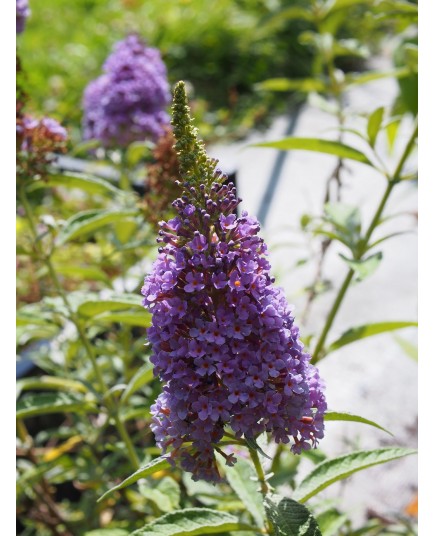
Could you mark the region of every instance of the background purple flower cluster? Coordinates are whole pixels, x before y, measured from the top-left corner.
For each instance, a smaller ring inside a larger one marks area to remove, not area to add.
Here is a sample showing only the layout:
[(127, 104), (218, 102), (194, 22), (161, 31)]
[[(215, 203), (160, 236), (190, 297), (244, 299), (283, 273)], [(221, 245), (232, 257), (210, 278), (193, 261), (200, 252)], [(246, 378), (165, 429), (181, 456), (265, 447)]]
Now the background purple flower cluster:
[(23, 32), (25, 28), (26, 19), (30, 14), (30, 10), (28, 6), (28, 0), (16, 0), (16, 33), (18, 34)]
[(153, 350), (152, 360), (155, 372), (165, 384), (162, 393), (152, 407), (153, 421), (152, 429), (161, 448), (170, 451), (170, 459), (179, 460), (182, 468), (193, 473), (193, 479), (220, 480), (214, 453), (215, 448), (225, 456), (228, 464), (235, 462), (233, 455), (226, 455), (217, 447), (228, 426), (239, 437), (253, 438), (263, 431), (270, 432), (277, 442), (292, 443), (291, 449), (295, 454), (315, 446), (323, 434), (323, 417), (326, 407), (322, 384), (316, 368), (309, 364), (310, 356), (304, 352), (285, 297), (269, 274), (270, 266), (266, 258), (266, 245), (258, 235), (259, 223), (244, 212), (239, 219), (232, 212), (239, 202), (234, 187), (214, 183), (208, 192), (204, 184), (197, 188), (188, 185), (189, 196), (184, 196), (173, 203), (179, 215), (168, 222), (161, 223), (159, 256), (142, 289), (143, 303), (153, 314), (153, 326), (147, 331)]
[(105, 73), (89, 84), (85, 90), (83, 102), (84, 112), (84, 139), (98, 139), (105, 147), (124, 147), (134, 141), (147, 139), (156, 140), (160, 137), (169, 121), (165, 108), (171, 100), (166, 68), (157, 49), (149, 47), (136, 35), (130, 35), (124, 40), (117, 43), (112, 54), (108, 57), (103, 67)]

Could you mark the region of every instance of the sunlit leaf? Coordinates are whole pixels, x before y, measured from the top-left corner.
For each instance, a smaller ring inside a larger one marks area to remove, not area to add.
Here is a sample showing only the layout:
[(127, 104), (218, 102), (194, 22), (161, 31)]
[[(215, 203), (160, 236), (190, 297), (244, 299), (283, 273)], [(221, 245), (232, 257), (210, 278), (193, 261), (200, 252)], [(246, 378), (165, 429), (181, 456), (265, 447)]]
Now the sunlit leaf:
[(324, 489), (335, 482), (346, 478), (358, 471), (380, 464), (401, 458), (409, 455), (416, 454), (416, 450), (412, 449), (393, 447), (379, 449), (360, 451), (338, 457), (333, 459), (329, 459), (316, 466), (302, 481), (294, 491), (292, 496), (296, 501), (304, 502)]
[(367, 130), (367, 134), (370, 145), (374, 148), (377, 137), (380, 130), (384, 115), (385, 110), (384, 107), (379, 107), (371, 113), (368, 119)]
[(360, 282), (362, 281), (374, 273), (379, 266), (381, 262), (382, 258), (382, 253), (378, 252), (364, 259), (360, 260), (349, 259), (342, 254), (338, 254), (354, 272), (356, 277), (356, 281)]
[(340, 158), (354, 160), (369, 165), (373, 165), (364, 153), (354, 148), (337, 141), (326, 140), (317, 138), (307, 138), (289, 137), (277, 141), (254, 144), (255, 147), (260, 147), (277, 149), (282, 150), (304, 150), (333, 155)]
[(113, 294), (106, 298), (97, 298), (84, 301), (78, 307), (77, 311), (81, 316), (90, 317), (111, 311), (119, 311), (127, 309), (136, 308), (138, 310), (142, 310), (144, 316), (148, 319), (148, 316), (143, 309), (142, 303), (142, 299), (140, 296), (133, 294)]
[(324, 416), (324, 421), (338, 421), (355, 422), (369, 425), (379, 429), (389, 434), (389, 435), (393, 435), (392, 433), (375, 422), (371, 420), (366, 419), (360, 416), (349, 413), (337, 412), (331, 411), (327, 411)]
[(17, 402), (16, 418), (25, 418), (40, 415), (56, 413), (77, 412), (81, 412), (96, 411), (95, 403), (91, 400), (74, 396), (71, 394), (59, 392), (60, 393), (38, 394), (28, 394), (24, 396)]
[(418, 361), (418, 346), (405, 339), (396, 335), (394, 337), (395, 340), (407, 356), (416, 361)]
[(124, 488), (133, 484), (142, 478), (149, 476), (158, 471), (162, 471), (171, 467), (167, 459), (162, 457), (160, 457), (153, 460), (139, 469), (134, 473), (124, 480), (119, 484), (113, 487), (102, 495), (98, 500), (98, 503), (104, 499), (109, 495), (116, 491)]
[(394, 321), (390, 322), (383, 322), (368, 324), (351, 328), (345, 332), (327, 348), (327, 354), (344, 346), (368, 337), (383, 333), (405, 328), (410, 327), (416, 327), (418, 324), (414, 321)]
[(299, 79), (279, 78), (275, 78), (271, 79), (268, 79), (255, 85), (255, 89), (269, 91), (274, 91), (283, 92), (287, 91), (314, 92), (322, 92), (326, 90), (327, 86), (325, 82), (318, 78)]
[(210, 534), (222, 533), (233, 530), (256, 530), (239, 522), (236, 516), (220, 511), (213, 510), (206, 508), (188, 508), (167, 514), (146, 525), (140, 529), (132, 533), (131, 536), (200, 536)]
[(77, 188), (91, 194), (117, 194), (121, 192), (117, 187), (107, 180), (102, 178), (75, 172), (70, 172), (63, 174), (50, 175), (42, 180), (33, 182), (29, 188), (29, 191), (31, 191), (42, 188), (56, 187), (61, 186), (67, 188)]
[(53, 376), (44, 375), (42, 376), (19, 379), (16, 383), (17, 398), (21, 392), (27, 390), (56, 390), (68, 392), (71, 391), (84, 393), (88, 392), (88, 389), (82, 382), (75, 380)]
[(129, 217), (136, 216), (138, 213), (132, 210), (101, 210), (90, 210), (79, 213), (70, 218), (60, 232), (57, 238), (57, 244), (62, 245), (67, 242), (78, 238), (86, 236), (108, 225), (122, 220)]

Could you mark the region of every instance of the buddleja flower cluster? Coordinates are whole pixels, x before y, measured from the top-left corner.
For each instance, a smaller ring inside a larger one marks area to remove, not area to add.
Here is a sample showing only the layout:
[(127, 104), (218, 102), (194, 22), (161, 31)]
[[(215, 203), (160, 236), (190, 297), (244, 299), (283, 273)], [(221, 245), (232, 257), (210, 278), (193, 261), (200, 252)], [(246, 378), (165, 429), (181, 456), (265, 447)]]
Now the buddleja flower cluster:
[(273, 285), (265, 242), (258, 236), (259, 222), (244, 211), (239, 219), (233, 212), (240, 201), (232, 184), (223, 185), (224, 176), (216, 169), (216, 161), (208, 159), (190, 122), (183, 83), (179, 83), (175, 91), (172, 122), (184, 181), (184, 195), (173, 203), (178, 215), (169, 221), (161, 223), (159, 256), (142, 289), (143, 305), (153, 313), (152, 327), (147, 331), (153, 352), (151, 358), (155, 372), (164, 384), (162, 392), (151, 409), (153, 416), (152, 429), (161, 448), (185, 470), (192, 473), (194, 479), (219, 480), (214, 450), (221, 453), (229, 465), (235, 462), (234, 455), (225, 453), (218, 445), (228, 430), (238, 438), (254, 439), (261, 432), (269, 432), (276, 442), (290, 443), (294, 454), (316, 446), (323, 433), (323, 417), (326, 407), (322, 384), (316, 368), (309, 364), (310, 355), (305, 353), (289, 307), (282, 291)]
[(18, 34), (23, 32), (25, 28), (25, 24), (27, 19), (30, 14), (30, 10), (28, 4), (28, 0), (16, 0), (16, 33)]
[(156, 141), (164, 130), (164, 126), (168, 124), (169, 118), (165, 110), (170, 100), (170, 93), (165, 65), (158, 50), (147, 46), (137, 35), (130, 35), (124, 40), (117, 43), (112, 54), (108, 57), (103, 67), (104, 73), (86, 87), (83, 100), (84, 114), (84, 139), (98, 139), (106, 147), (124, 147), (134, 141), (149, 139)]

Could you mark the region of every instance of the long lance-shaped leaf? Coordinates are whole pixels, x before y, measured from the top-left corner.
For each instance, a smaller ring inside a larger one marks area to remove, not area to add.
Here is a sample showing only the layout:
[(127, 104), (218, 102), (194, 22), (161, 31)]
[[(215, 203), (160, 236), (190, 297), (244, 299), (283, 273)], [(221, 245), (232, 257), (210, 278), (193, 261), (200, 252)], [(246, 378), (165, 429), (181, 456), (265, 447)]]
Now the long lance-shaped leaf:
[(113, 223), (124, 220), (126, 218), (137, 216), (137, 211), (129, 210), (88, 210), (75, 215), (66, 222), (65, 226), (59, 234), (57, 238), (58, 245), (62, 245), (67, 242), (74, 239), (85, 236), (106, 226)]
[(131, 379), (121, 397), (120, 402), (121, 405), (126, 403), (132, 394), (133, 394), (137, 391), (142, 387), (150, 382), (154, 377), (153, 371), (153, 367), (150, 363), (146, 363), (141, 366)]
[(238, 518), (225, 512), (213, 510), (206, 508), (189, 508), (167, 514), (146, 525), (140, 529), (132, 533), (131, 536), (200, 536), (208, 534), (225, 533), (228, 531), (249, 530), (260, 533), (260, 529), (258, 529), (239, 523)]
[(265, 496), (264, 504), (267, 515), (271, 522), (276, 536), (322, 536), (319, 527), (315, 519), (308, 509), (303, 505), (291, 499), (277, 495)]
[(341, 421), (356, 422), (369, 425), (379, 429), (393, 436), (393, 434), (386, 429), (375, 422), (367, 419), (363, 417), (349, 413), (331, 411), (327, 411), (324, 416), (324, 421)]
[(48, 390), (63, 391), (67, 392), (71, 391), (84, 393), (88, 393), (88, 388), (82, 382), (65, 378), (56, 377), (56, 376), (43, 375), (39, 377), (33, 377), (21, 379), (16, 382), (16, 387), (17, 397), (25, 390)]
[(271, 142), (265, 142), (252, 145), (256, 147), (272, 148), (282, 150), (304, 150), (333, 155), (342, 158), (349, 159), (369, 165), (373, 165), (366, 155), (360, 151), (352, 147), (336, 141), (314, 138), (309, 138), (290, 137)]
[(143, 312), (143, 314), (148, 319), (148, 314), (143, 310), (142, 303), (142, 298), (139, 296), (131, 294), (114, 294), (104, 298), (96, 297), (85, 301), (80, 304), (77, 310), (78, 314), (85, 317), (90, 317), (111, 311), (120, 311), (134, 308)]
[(30, 191), (35, 189), (60, 186), (68, 188), (77, 188), (92, 194), (111, 194), (122, 193), (122, 191), (105, 179), (80, 173), (68, 172), (67, 174), (49, 175), (46, 179), (34, 182), (29, 188)]
[(43, 394), (26, 395), (17, 402), (16, 418), (25, 418), (40, 415), (67, 412), (80, 412), (91, 411), (96, 409), (95, 403), (91, 400), (81, 398), (65, 393), (53, 393)]
[(140, 479), (151, 475), (159, 471), (165, 470), (170, 468), (171, 466), (166, 458), (160, 457), (153, 460), (147, 464), (140, 468), (134, 473), (124, 480), (119, 484), (110, 489), (106, 492), (99, 498), (97, 502), (99, 502), (115, 491), (122, 489), (135, 483)]
[(379, 334), (409, 327), (417, 327), (418, 323), (414, 321), (397, 321), (393, 322), (383, 322), (371, 324), (368, 324), (352, 328), (343, 333), (343, 335), (329, 346), (326, 353), (329, 353), (338, 349), (344, 346), (365, 338)]
[(315, 467), (303, 480), (295, 490), (292, 497), (299, 502), (304, 502), (335, 482), (346, 478), (354, 473), (367, 468), (417, 453), (415, 449), (392, 447), (379, 449), (360, 451), (355, 452), (322, 462)]

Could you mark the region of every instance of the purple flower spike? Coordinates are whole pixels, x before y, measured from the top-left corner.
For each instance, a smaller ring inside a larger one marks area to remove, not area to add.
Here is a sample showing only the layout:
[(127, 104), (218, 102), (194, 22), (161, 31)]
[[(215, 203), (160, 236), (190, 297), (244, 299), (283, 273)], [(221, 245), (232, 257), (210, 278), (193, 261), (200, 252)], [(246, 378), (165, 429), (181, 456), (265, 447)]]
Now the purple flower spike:
[[(266, 256), (268, 250), (259, 235), (259, 222), (245, 213), (238, 219), (232, 212), (239, 202), (234, 185), (223, 185), (215, 166), (198, 150), (198, 159), (187, 179), (183, 196), (173, 203), (180, 216), (175, 222), (162, 223), (162, 230), (173, 234), (170, 244), (159, 238), (160, 254), (142, 288), (144, 306), (153, 313), (153, 323), (147, 334), (152, 345), (154, 370), (164, 384), (163, 392), (152, 407), (153, 422), (151, 426), (158, 444), (169, 457), (197, 479), (219, 482), (220, 478), (214, 453), (226, 429), (231, 429), (237, 438), (254, 437), (266, 431), (278, 442), (289, 443), (294, 454), (315, 447), (324, 434), (324, 414), (327, 406), (323, 391), (324, 387), (316, 368), (309, 363), (310, 355), (304, 352), (289, 306), (281, 289), (275, 287)], [(192, 153), (184, 154), (182, 147), (194, 147), (194, 136), (183, 130), (179, 150), (186, 163), (192, 162)], [(189, 120), (181, 117), (183, 129)], [(199, 168), (205, 177), (196, 176)], [(232, 455), (227, 463), (233, 464), (235, 460)], [(176, 114), (173, 123), (176, 131)]]
[(16, 0), (16, 33), (18, 34), (23, 32), (25, 28), (26, 20), (30, 14), (30, 10), (28, 6), (28, 0)]
[(147, 46), (135, 35), (130, 35), (124, 40), (117, 43), (112, 54), (108, 57), (104, 65), (104, 74), (89, 84), (85, 91), (83, 101), (84, 115), (83, 126), (85, 139), (97, 139), (106, 147), (124, 147), (134, 141), (150, 139), (156, 141), (163, 133), (165, 128), (169, 123), (169, 117), (165, 110), (170, 100), (170, 95), (166, 69), (158, 50)]

